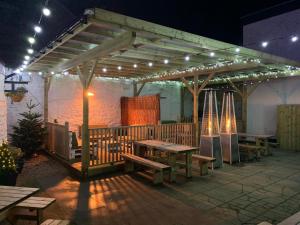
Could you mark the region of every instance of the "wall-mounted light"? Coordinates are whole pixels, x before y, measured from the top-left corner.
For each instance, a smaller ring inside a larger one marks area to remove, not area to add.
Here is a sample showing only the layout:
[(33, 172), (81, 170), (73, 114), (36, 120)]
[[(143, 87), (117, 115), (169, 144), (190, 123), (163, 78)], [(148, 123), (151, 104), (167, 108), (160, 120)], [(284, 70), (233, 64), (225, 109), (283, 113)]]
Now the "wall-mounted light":
[(87, 91), (87, 96), (90, 97), (94, 96), (94, 93), (89, 91), (88, 93)]

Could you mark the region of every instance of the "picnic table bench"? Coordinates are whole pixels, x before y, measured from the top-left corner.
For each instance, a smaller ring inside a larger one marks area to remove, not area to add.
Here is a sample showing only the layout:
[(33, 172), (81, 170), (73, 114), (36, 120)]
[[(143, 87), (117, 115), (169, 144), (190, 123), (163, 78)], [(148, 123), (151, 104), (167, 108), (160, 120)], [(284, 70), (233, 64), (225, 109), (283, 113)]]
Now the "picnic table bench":
[(260, 134), (242, 133), (238, 133), (239, 138), (239, 142), (248, 142), (250, 141), (249, 138), (252, 139), (254, 139), (253, 144), (255, 141), (256, 146), (260, 148), (263, 155), (272, 155), (272, 153), (269, 144), (269, 140), (275, 135), (264, 134)]
[(20, 214), (16, 214), (15, 217), (17, 219), (29, 220), (33, 220), (37, 222), (38, 225), (41, 224), (41, 223), (43, 219), (43, 210), (48, 207), (53, 203), (55, 202), (55, 198), (39, 197), (30, 197), (28, 198), (16, 205), (17, 210), (19, 208), (27, 209), (30, 211), (36, 211), (36, 215)]
[[(194, 154), (193, 153), (192, 158), (198, 161), (200, 172), (200, 176), (203, 176), (208, 174), (208, 164), (213, 162), (217, 159), (216, 158), (204, 156), (198, 154)], [(211, 167), (212, 169), (213, 171), (213, 167)]]
[(167, 165), (157, 162), (147, 159), (135, 155), (129, 154), (121, 154), (125, 161), (125, 168), (126, 172), (133, 172), (134, 170), (134, 164), (139, 164), (143, 166), (147, 167), (153, 170), (154, 170), (154, 174), (153, 183), (155, 184), (159, 184), (163, 182), (164, 171), (165, 172), (170, 172), (171, 167)]
[(261, 156), (260, 151), (261, 151), (261, 147), (256, 145), (246, 144), (239, 144), (239, 150), (241, 154), (241, 158), (247, 161), (252, 160), (255, 158), (257, 160), (259, 160)]
[(68, 220), (62, 220), (52, 219), (48, 219), (41, 224), (42, 225), (69, 225), (70, 223), (70, 221)]

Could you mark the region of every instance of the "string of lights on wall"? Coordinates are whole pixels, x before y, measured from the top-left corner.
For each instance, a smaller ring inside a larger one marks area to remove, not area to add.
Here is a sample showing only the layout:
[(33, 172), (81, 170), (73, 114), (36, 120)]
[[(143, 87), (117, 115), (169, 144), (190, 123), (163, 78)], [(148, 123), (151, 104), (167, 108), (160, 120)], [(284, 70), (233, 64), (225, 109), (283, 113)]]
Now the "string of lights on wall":
[(14, 72), (19, 73), (27, 68), (27, 64), (28, 65), (31, 58), (30, 54), (31, 55), (33, 55), (35, 51), (33, 47), (33, 46), (36, 42), (36, 39), (39, 33), (40, 34), (43, 30), (41, 24), (43, 17), (49, 17), (51, 14), (51, 10), (48, 8), (49, 0), (46, 0), (42, 9), (41, 14), (38, 21), (36, 25), (33, 26), (33, 30), (34, 32), (33, 36), (28, 37), (27, 40), (29, 44), (29, 47), (26, 49), (27, 53), (24, 57), (23, 65)]

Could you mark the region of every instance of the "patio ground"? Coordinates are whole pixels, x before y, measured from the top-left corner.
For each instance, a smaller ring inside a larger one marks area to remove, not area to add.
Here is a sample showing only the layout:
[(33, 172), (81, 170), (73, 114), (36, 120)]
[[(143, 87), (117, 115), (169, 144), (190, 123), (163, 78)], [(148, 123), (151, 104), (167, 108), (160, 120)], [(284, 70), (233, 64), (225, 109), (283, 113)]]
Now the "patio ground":
[(262, 221), (267, 221), (275, 224), (300, 210), (300, 153), (275, 151), (274, 156), (265, 157), (259, 162), (246, 163), (240, 166), (226, 166), (221, 169), (215, 170), (213, 175), (199, 177), (196, 170), (193, 178), (187, 181), (182, 176), (176, 184), (166, 184), (162, 186), (153, 186), (151, 182), (138, 175), (128, 175), (121, 173), (114, 174), (87, 182), (79, 182), (68, 175), (68, 171), (57, 162), (42, 155), (27, 162), (23, 171), (18, 180), (18, 185), (41, 187), (39, 195), (53, 197), (58, 200), (44, 212), (45, 218), (55, 218), (70, 219), (79, 225), (97, 224), (102, 225), (151, 225), (171, 225), (218, 224), (222, 225), (233, 224), (256, 224)]

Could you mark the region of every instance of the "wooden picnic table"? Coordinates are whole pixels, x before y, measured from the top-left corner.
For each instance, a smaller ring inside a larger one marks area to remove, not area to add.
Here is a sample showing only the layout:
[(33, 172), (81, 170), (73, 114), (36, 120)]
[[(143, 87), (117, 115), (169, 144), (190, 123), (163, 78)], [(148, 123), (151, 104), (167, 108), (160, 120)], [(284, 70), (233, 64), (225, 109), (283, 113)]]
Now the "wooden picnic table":
[(143, 141), (135, 141), (134, 143), (134, 147), (135, 145), (134, 151), (136, 155), (140, 155), (140, 147), (145, 147), (150, 150), (157, 151), (166, 152), (168, 155), (168, 163), (171, 167), (171, 173), (170, 180), (172, 181), (176, 181), (176, 176), (178, 168), (177, 157), (177, 156), (181, 154), (185, 155), (185, 162), (184, 166), (186, 171), (186, 177), (192, 177), (192, 153), (199, 148), (195, 147), (171, 143), (155, 140), (145, 140)]
[(10, 186), (0, 186), (0, 222), (6, 219), (8, 215), (8, 211), (22, 201), (39, 191), (39, 188), (18, 187)]
[(273, 137), (274, 137), (274, 135), (264, 134), (260, 134), (242, 133), (238, 133), (239, 138), (240, 137), (249, 138), (253, 138), (255, 140), (256, 146), (260, 147), (263, 146), (264, 154), (267, 155), (271, 155), (270, 149), (269, 146), (269, 139)]

